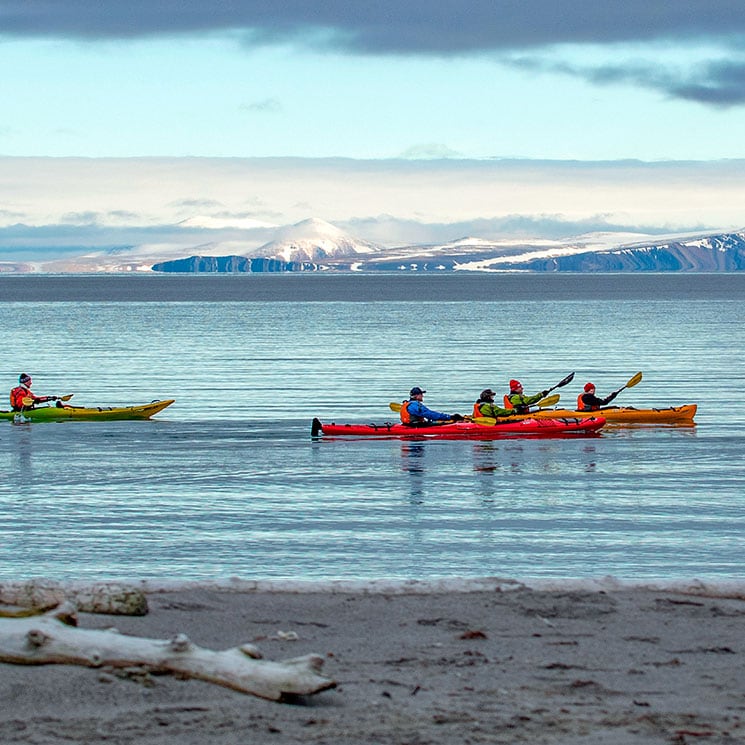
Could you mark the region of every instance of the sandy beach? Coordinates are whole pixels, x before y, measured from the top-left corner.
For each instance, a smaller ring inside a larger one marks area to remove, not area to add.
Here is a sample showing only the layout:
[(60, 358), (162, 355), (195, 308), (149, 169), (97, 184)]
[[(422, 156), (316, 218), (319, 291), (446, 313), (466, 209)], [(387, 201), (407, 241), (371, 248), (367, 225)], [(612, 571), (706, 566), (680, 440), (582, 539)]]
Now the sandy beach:
[(0, 665), (0, 743), (90, 743), (184, 745), (265, 743), (390, 744), (544, 743), (548, 744), (729, 743), (745, 741), (745, 675), (743, 663), (745, 600), (736, 593), (645, 587), (602, 589), (570, 585), (548, 589), (498, 581), (488, 588), (462, 592), (380, 587), (347, 591), (343, 587), (324, 592), (258, 589), (251, 591), (196, 586), (147, 592), (148, 613), (142, 617), (80, 613), (79, 626), (99, 629), (114, 626), (123, 634), (162, 639), (183, 633), (202, 648), (223, 649), (250, 641), (269, 660), (281, 660), (316, 652), (324, 658), (323, 673), (335, 681), (336, 688), (281, 704), (205, 682), (151, 674), (134, 666), (123, 670), (65, 665)]

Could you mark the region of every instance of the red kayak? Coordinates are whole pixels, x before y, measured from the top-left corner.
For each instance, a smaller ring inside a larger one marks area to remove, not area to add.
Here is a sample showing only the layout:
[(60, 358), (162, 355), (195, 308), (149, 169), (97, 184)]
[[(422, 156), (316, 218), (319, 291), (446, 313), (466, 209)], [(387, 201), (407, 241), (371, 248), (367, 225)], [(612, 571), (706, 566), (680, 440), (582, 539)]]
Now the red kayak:
[(382, 424), (325, 424), (315, 417), (312, 422), (311, 435), (316, 438), (321, 435), (332, 436), (367, 436), (387, 438), (491, 439), (520, 436), (537, 437), (554, 437), (573, 434), (596, 434), (606, 423), (605, 417), (600, 417), (528, 419), (487, 424), (465, 421), (413, 425), (389, 422)]

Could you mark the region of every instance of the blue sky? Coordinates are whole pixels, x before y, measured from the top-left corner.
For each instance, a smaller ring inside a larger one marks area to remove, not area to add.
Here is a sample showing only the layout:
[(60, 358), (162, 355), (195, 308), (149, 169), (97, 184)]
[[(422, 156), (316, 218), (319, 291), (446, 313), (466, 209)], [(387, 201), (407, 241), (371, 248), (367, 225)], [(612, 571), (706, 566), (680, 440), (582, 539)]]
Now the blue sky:
[[(741, 134), (745, 122), (745, 12), (718, 2), (527, 2), (441, 3), (436, 14), (424, 3), (277, 3), (275, 14), (256, 2), (219, 3), (223, 14), (214, 13), (215, 3), (176, 2), (126, 3), (127, 12), (111, 1), (49, 3), (0, 1), (0, 64), (5, 72), (0, 87), (4, 104), (0, 116), (0, 153), (7, 155), (301, 157), (389, 158), (439, 156), (470, 158), (507, 157), (594, 160), (636, 158), (644, 160), (733, 158), (742, 156)], [(324, 13), (307, 13), (306, 8), (325, 8)]]
[[(552, 210), (531, 208), (556, 178), (567, 178), (565, 165), (609, 164), (599, 183), (629, 190), (639, 174), (648, 182), (651, 164), (660, 164), (660, 189), (664, 189), (668, 162), (700, 162), (707, 173), (722, 161), (731, 190), (711, 196), (719, 211), (694, 211), (688, 221), (670, 211), (645, 220), (629, 214), (624, 225), (691, 228), (745, 224), (733, 209), (722, 215), (721, 200), (742, 201), (745, 112), (745, 6), (726, 0), (570, 0), (443, 2), (281, 2), (169, 0), (162, 2), (0, 0), (0, 158), (127, 158), (135, 169), (139, 158), (302, 159), (309, 197), (314, 193), (313, 164), (327, 172), (329, 158), (346, 158), (338, 177), (364, 171), (369, 160), (390, 164), (391, 184), (396, 184), (400, 163), (445, 158), (457, 184), (457, 163), (499, 159), (557, 163), (556, 171), (544, 166), (546, 182), (526, 191), (523, 203), (502, 208), (506, 185), (497, 178), (492, 211), (478, 216), (486, 220), (518, 215), (539, 220)], [(131, 212), (133, 222), (170, 219), (167, 196), (149, 208), (123, 192), (92, 217), (84, 187), (79, 194), (79, 210), (38, 201), (31, 182), (25, 194), (7, 180), (0, 179), (0, 224), (39, 224), (79, 212), (100, 223), (108, 212)], [(259, 189), (238, 204), (199, 189), (200, 170), (195, 169), (193, 193), (176, 195), (176, 201), (209, 204), (211, 211), (267, 219), (270, 210), (279, 222), (299, 217), (302, 211), (282, 206), (280, 196), (262, 209)], [(607, 207), (584, 208), (580, 192), (575, 210), (557, 205), (556, 219), (618, 222), (610, 190)], [(381, 205), (389, 219), (458, 222), (464, 216), (420, 205), (405, 214)], [(370, 221), (377, 214), (361, 192), (354, 208), (316, 216), (324, 219)], [(695, 206), (695, 169), (689, 168), (691, 208)], [(643, 174), (631, 173), (623, 161), (642, 161)]]

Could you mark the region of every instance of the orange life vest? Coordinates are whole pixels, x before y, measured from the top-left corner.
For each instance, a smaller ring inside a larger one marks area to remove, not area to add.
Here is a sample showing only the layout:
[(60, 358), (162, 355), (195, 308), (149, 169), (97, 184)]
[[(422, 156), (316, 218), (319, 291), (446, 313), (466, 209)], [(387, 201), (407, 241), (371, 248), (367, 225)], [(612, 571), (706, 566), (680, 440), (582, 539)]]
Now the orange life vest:
[(584, 403), (583, 397), (584, 393), (577, 396), (577, 411), (588, 411), (599, 410), (599, 407), (595, 406), (596, 407), (588, 406)]
[(402, 423), (407, 424), (411, 424), (411, 416), (408, 411), (408, 407), (410, 400), (406, 401), (403, 401), (400, 410), (400, 418)]
[(504, 408), (509, 409), (514, 409), (514, 405), (512, 403), (509, 398), (509, 394), (505, 394), (504, 397)]

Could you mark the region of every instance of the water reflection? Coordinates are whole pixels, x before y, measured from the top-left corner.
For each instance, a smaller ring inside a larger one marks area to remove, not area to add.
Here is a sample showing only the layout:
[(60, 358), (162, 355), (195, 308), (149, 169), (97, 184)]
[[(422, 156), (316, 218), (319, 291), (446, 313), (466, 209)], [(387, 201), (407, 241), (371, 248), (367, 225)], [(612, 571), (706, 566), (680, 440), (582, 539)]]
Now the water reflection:
[(33, 477), (32, 445), (32, 423), (12, 423), (11, 428), (11, 441), (10, 466), (7, 476), (9, 482), (15, 486), (21, 486)]
[(422, 504), (424, 501), (424, 481), (425, 467), (424, 463), (425, 445), (420, 442), (412, 442), (406, 441), (401, 443), (401, 466), (403, 471), (409, 475), (410, 493), (410, 500), (416, 504)]

